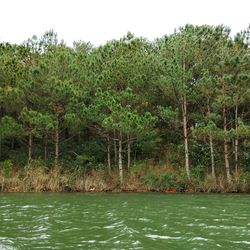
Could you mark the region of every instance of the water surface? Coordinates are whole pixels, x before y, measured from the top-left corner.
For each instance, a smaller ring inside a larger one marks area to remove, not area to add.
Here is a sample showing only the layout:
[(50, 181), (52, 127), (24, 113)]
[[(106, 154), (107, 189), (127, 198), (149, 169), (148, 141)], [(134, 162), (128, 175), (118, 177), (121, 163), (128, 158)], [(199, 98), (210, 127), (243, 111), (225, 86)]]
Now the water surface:
[(168, 249), (250, 249), (250, 195), (226, 195), (154, 194), (147, 194), (0, 194), (0, 249), (18, 249), (22, 250), (37, 249), (106, 249), (110, 250), (147, 249), (157, 250)]

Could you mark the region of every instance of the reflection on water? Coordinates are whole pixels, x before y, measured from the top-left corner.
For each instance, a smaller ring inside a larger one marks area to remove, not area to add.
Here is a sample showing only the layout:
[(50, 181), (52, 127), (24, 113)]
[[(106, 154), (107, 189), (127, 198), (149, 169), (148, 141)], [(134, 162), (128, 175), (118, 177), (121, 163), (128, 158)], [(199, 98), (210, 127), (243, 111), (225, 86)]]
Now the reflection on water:
[(250, 249), (250, 195), (192, 195), (170, 194), (0, 194), (0, 250), (21, 249), (120, 249), (230, 249)]

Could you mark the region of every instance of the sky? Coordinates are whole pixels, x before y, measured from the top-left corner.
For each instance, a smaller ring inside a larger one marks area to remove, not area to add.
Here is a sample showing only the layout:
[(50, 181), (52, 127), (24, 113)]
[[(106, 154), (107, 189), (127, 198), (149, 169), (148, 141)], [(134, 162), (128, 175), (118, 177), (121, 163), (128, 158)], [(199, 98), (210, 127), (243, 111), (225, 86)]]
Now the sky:
[(173, 33), (175, 28), (188, 24), (200, 25), (204, 24), (215, 25), (223, 24), (230, 27), (233, 35), (242, 30), (246, 29), (250, 23), (250, 0), (0, 0), (0, 42), (21, 43), (34, 35), (40, 36), (46, 31), (52, 29), (58, 33), (58, 38), (64, 40), (70, 47), (74, 41), (80, 41), (90, 42), (97, 46), (104, 43), (109, 40), (122, 38), (129, 31), (139, 36), (153, 40), (164, 35)]

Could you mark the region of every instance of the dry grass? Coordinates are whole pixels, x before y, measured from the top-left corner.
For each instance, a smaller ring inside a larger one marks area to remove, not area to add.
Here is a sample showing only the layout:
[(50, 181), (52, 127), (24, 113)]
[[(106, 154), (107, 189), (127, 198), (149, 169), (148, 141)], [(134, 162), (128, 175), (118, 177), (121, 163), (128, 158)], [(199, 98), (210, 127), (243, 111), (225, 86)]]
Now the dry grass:
[(186, 178), (182, 179), (181, 175), (174, 169), (168, 166), (161, 166), (145, 165), (141, 165), (132, 166), (128, 171), (124, 173), (124, 184), (121, 188), (119, 184), (118, 172), (115, 169), (110, 176), (105, 169), (93, 170), (87, 174), (73, 172), (60, 168), (47, 169), (43, 166), (37, 166), (34, 168), (19, 168), (13, 169), (8, 177), (3, 177), (0, 171), (0, 191), (5, 192), (71, 192), (86, 192), (93, 191), (97, 192), (112, 191), (148, 191), (147, 187), (142, 185), (141, 181), (145, 176), (158, 175), (169, 173), (176, 177), (176, 183), (169, 190), (204, 192), (214, 192), (218, 193), (225, 192), (250, 192), (250, 175), (243, 172), (231, 175), (233, 180), (229, 185), (224, 175), (218, 175), (215, 181), (211, 175), (206, 175), (203, 181), (195, 179), (191, 182), (187, 188), (182, 190), (179, 185), (186, 186)]

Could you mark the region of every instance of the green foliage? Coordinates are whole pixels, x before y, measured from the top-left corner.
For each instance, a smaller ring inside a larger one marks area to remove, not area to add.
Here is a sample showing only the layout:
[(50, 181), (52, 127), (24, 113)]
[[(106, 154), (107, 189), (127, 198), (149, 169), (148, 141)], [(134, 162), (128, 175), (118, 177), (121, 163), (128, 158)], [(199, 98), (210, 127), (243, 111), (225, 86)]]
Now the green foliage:
[(5, 160), (2, 164), (2, 173), (3, 177), (10, 177), (11, 170), (13, 166), (13, 163), (9, 160)]
[(197, 165), (195, 166), (191, 166), (191, 170), (192, 178), (199, 181), (204, 181), (205, 175), (205, 170), (206, 170), (204, 166), (202, 165)]
[(176, 178), (173, 174), (169, 173), (163, 173), (159, 175), (147, 175), (143, 177), (141, 181), (141, 185), (145, 186), (150, 190), (160, 191), (167, 190), (171, 188), (175, 188), (176, 184)]
[(183, 192), (188, 191), (188, 190), (191, 185), (190, 181), (186, 173), (186, 172), (183, 171), (179, 173), (176, 183), (176, 188), (178, 192)]
[(9, 116), (3, 116), (0, 122), (0, 136), (1, 138), (5, 138), (18, 137), (21, 133), (21, 127), (19, 123), (13, 118)]
[(228, 27), (204, 25), (200, 26), (186, 25), (174, 33), (152, 42), (136, 37), (131, 33), (118, 40), (113, 40), (99, 47), (94, 47), (89, 43), (75, 42), (72, 49), (57, 39), (57, 35), (52, 29), (39, 38), (34, 36), (22, 45), (0, 44), (0, 160), (11, 159), (14, 165), (25, 166), (29, 160), (30, 165), (60, 165), (67, 169), (95, 169), (106, 164), (109, 160), (111, 167), (116, 170), (118, 142), (122, 145), (122, 163), (137, 161), (146, 162), (149, 158), (154, 162), (168, 163), (177, 171), (183, 168), (185, 159), (189, 157), (192, 184), (183, 173), (177, 175), (163, 174), (148, 175), (141, 181), (151, 189), (162, 190), (173, 187), (182, 192), (201, 182), (205, 182), (213, 160), (216, 176), (222, 172), (225, 158), (224, 148), (226, 144), (228, 151), (229, 172), (249, 171), (249, 156), (250, 114), (248, 110), (250, 97), (250, 74), (249, 31), (238, 33), (233, 40)]
[(77, 166), (82, 167), (80, 168), (86, 167), (84, 168), (89, 167), (93, 166), (94, 159), (93, 155), (92, 157), (87, 155), (77, 155), (75, 162)]
[(194, 167), (195, 168), (203, 168), (205, 171), (205, 167), (209, 165), (210, 157), (210, 149), (208, 145), (203, 143), (200, 143), (194, 140), (193, 139), (190, 143), (190, 156), (192, 164)]

